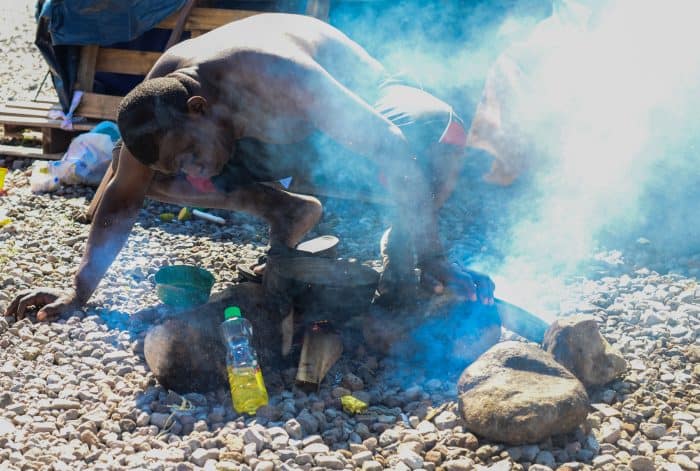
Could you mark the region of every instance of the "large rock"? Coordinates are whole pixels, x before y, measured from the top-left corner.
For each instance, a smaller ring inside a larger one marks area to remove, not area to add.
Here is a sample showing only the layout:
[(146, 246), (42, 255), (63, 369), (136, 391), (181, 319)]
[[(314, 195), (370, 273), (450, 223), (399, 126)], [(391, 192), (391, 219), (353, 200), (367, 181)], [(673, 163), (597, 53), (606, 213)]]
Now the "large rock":
[(145, 339), (144, 352), (146, 362), (160, 383), (166, 388), (182, 393), (210, 391), (225, 386), (225, 352), (222, 341), (216, 335), (217, 331), (215, 326), (209, 326), (197, 319), (172, 318), (150, 329)]
[(498, 344), (490, 349), (462, 373), (458, 383), (460, 412), (468, 430), (483, 437), (500, 442), (515, 445), (540, 442), (547, 437), (572, 431), (586, 418), (589, 404), (588, 396), (582, 383), (568, 371), (555, 361), (553, 357), (533, 344), (512, 341)]
[(626, 362), (620, 353), (613, 349), (600, 333), (595, 318), (587, 315), (577, 315), (555, 321), (546, 332), (542, 347), (587, 386), (606, 384), (622, 374), (627, 368)]

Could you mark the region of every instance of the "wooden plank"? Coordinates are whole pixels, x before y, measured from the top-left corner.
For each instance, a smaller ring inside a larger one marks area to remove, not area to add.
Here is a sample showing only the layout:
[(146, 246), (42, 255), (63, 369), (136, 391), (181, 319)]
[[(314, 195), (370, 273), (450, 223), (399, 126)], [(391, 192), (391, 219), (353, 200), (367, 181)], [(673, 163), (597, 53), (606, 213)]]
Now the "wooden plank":
[(146, 75), (150, 70), (154, 64), (162, 54), (161, 52), (138, 51), (108, 48), (101, 48), (99, 52), (95, 66), (96, 71), (128, 74), (137, 75)]
[[(42, 138), (42, 134), (41, 130), (35, 129), (34, 130), (10, 125), (2, 125), (3, 130), (2, 135), (3, 138), (12, 139), (20, 139), (24, 141), (32, 141), (41, 142)], [(0, 124), (2, 124), (1, 119)]]
[(60, 104), (56, 102), (40, 101), (9, 101), (5, 103), (5, 106), (13, 108), (28, 109), (46, 110), (47, 111), (51, 109), (60, 109)]
[[(249, 17), (261, 13), (260, 11), (246, 10), (216, 9), (217, 8), (194, 8), (190, 14), (183, 29), (187, 31), (194, 30), (203, 30), (208, 31), (233, 21)], [(158, 25), (157, 28), (166, 29), (173, 29), (177, 22), (179, 12), (175, 12)]]
[(87, 46), (83, 46), (81, 50), (81, 54), (77, 77), (76, 89), (88, 92), (92, 92), (94, 84), (95, 69), (99, 48), (99, 46), (95, 45), (89, 45)]
[(122, 99), (122, 96), (115, 96), (92, 93), (85, 93), (75, 113), (78, 116), (94, 119), (116, 121), (118, 106)]
[(41, 148), (27, 147), (22, 146), (0, 145), (0, 155), (23, 158), (27, 158), (51, 160), (60, 160), (64, 154), (61, 153), (53, 153), (47, 154), (43, 153)]
[(23, 108), (17, 108), (11, 107), (4, 105), (0, 105), (0, 122), (2, 122), (2, 117), (7, 115), (16, 116), (37, 117), (44, 118), (48, 118), (48, 113), (50, 110), (35, 109)]
[[(19, 126), (25, 126), (29, 128), (44, 127), (59, 128), (63, 120), (54, 120), (45, 118), (14, 116), (9, 115), (7, 116), (3, 116), (0, 120), (0, 124), (5, 124)], [(91, 129), (98, 123), (94, 122), (76, 123), (73, 125), (75, 131), (86, 131)]]
[[(117, 110), (122, 97), (92, 93), (85, 93), (77, 109), (73, 115), (91, 119), (108, 120), (116, 120)], [(17, 108), (7, 105), (0, 105), (0, 123), (4, 122), (4, 116), (44, 118), (48, 119), (48, 109)], [(57, 105), (55, 109), (61, 109)]]

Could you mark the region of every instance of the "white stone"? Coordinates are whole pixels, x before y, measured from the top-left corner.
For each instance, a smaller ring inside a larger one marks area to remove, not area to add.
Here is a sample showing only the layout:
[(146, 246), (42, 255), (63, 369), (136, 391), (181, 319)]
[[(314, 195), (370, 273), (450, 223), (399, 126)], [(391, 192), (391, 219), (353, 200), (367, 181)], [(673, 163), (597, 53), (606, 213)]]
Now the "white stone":
[(362, 465), (362, 471), (382, 471), (383, 469), (382, 465), (378, 462), (373, 460), (368, 460), (370, 461), (365, 461)]
[(611, 421), (602, 425), (598, 439), (601, 443), (609, 443), (614, 444), (620, 439), (622, 430), (622, 425), (620, 421), (615, 419), (611, 419)]
[(399, 447), (398, 455), (400, 460), (404, 463), (411, 469), (418, 469), (423, 467), (423, 459), (417, 452), (413, 451), (406, 447)]
[(592, 462), (592, 463), (595, 469), (596, 468), (602, 467), (608, 464), (613, 463), (617, 460), (616, 459), (613, 455), (603, 454), (605, 455), (600, 455), (595, 457)]
[(495, 463), (487, 468), (486, 469), (485, 471), (509, 471), (513, 469), (513, 463), (509, 460), (505, 459), (507, 460), (502, 460)]
[(51, 409), (60, 410), (80, 409), (81, 403), (77, 401), (70, 400), (64, 399), (55, 399), (51, 404)]
[(425, 420), (420, 422), (416, 428), (417, 431), (422, 434), (432, 433), (437, 431), (437, 429), (433, 423)]
[(669, 457), (669, 461), (677, 464), (686, 470), (693, 471), (698, 470), (698, 465), (691, 460), (688, 456), (681, 454), (674, 454)]
[(644, 422), (640, 426), (640, 431), (646, 436), (651, 439), (658, 439), (665, 435), (667, 430), (665, 424)]
[(332, 469), (337, 470), (344, 469), (345, 465), (343, 461), (337, 456), (333, 455), (318, 455), (314, 457), (314, 460), (318, 466), (324, 469)]
[(32, 427), (32, 430), (36, 433), (52, 433), (56, 432), (56, 427), (54, 423), (44, 422), (35, 422)]
[(684, 422), (681, 426), (681, 431), (680, 429), (681, 436), (682, 436), (690, 440), (692, 440), (698, 436), (697, 430), (691, 425)]
[(361, 451), (361, 452), (353, 454), (352, 457), (353, 463), (354, 461), (355, 466), (361, 466), (366, 462), (372, 460), (373, 456), (371, 451)]
[[(170, 423), (171, 424), (173, 419), (170, 414), (166, 413), (159, 413), (155, 412), (150, 415), (150, 424), (162, 429), (167, 427)], [(137, 423), (138, 425), (138, 420)]]
[(655, 468), (653, 458), (646, 456), (637, 455), (631, 457), (628, 464), (630, 468), (634, 471), (654, 471)]
[(446, 461), (442, 463), (442, 467), (447, 471), (470, 471), (473, 469), (474, 463), (471, 459), (465, 458), (455, 459)]
[(329, 447), (323, 443), (311, 443), (303, 448), (303, 452), (313, 455), (317, 454), (328, 453), (329, 451)]
[(301, 425), (296, 419), (292, 418), (287, 421), (284, 426), (285, 431), (289, 434), (289, 437), (295, 439), (299, 440), (303, 437), (303, 433)]
[(262, 450), (263, 447), (266, 443), (264, 436), (257, 430), (253, 428), (248, 428), (245, 432), (243, 436), (243, 440), (245, 444), (254, 443), (258, 452)]
[(204, 465), (208, 459), (218, 460), (219, 456), (219, 449), (210, 449), (198, 448), (192, 453), (189, 460), (196, 465), (200, 466), (204, 466)]
[(455, 413), (451, 411), (444, 411), (434, 418), (435, 425), (438, 430), (447, 430), (452, 428), (456, 426), (459, 421), (459, 417)]
[(1, 437), (5, 435), (9, 435), (15, 432), (15, 428), (14, 424), (10, 421), (4, 418), (0, 417), (0, 437)]

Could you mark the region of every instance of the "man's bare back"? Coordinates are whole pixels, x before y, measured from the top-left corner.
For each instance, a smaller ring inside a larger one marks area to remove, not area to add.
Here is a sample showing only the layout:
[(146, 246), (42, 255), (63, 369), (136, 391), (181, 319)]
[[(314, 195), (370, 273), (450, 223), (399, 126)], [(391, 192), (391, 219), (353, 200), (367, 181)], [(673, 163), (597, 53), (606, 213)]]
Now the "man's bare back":
[(272, 143), (286, 143), (300, 141), (314, 129), (284, 97), (289, 93), (289, 81), (298, 80), (293, 76), (301, 69), (319, 67), (351, 92), (370, 103), (377, 98), (377, 88), (386, 77), (386, 71), (382, 65), (340, 31), (313, 17), (276, 13), (254, 16), (220, 27), (200, 37), (183, 42), (166, 51), (157, 63), (149, 77), (161, 76), (174, 72), (197, 75), (203, 82), (204, 91), (218, 97), (218, 102), (232, 111), (243, 129), (237, 132), (238, 137), (251, 137)]

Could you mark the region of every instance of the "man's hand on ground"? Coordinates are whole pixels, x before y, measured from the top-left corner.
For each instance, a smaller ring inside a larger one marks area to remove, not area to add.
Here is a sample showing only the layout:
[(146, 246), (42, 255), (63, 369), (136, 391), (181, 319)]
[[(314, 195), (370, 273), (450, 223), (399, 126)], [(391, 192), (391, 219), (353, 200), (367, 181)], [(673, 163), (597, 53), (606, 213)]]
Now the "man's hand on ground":
[(5, 316), (16, 316), (19, 320), (25, 317), (27, 309), (32, 306), (38, 309), (37, 318), (40, 321), (52, 321), (59, 317), (62, 313), (79, 308), (81, 304), (77, 299), (76, 293), (72, 290), (63, 290), (47, 288), (39, 288), (19, 293), (11, 303), (4, 313)]
[(478, 272), (464, 269), (455, 264), (450, 264), (445, 258), (437, 258), (421, 265), (421, 284), (428, 289), (436, 294), (440, 294), (445, 291), (446, 287), (450, 287), (459, 293), (464, 293), (470, 301), (478, 301), (486, 305), (492, 305), (494, 302), (494, 295), (495, 285), (489, 276)]

